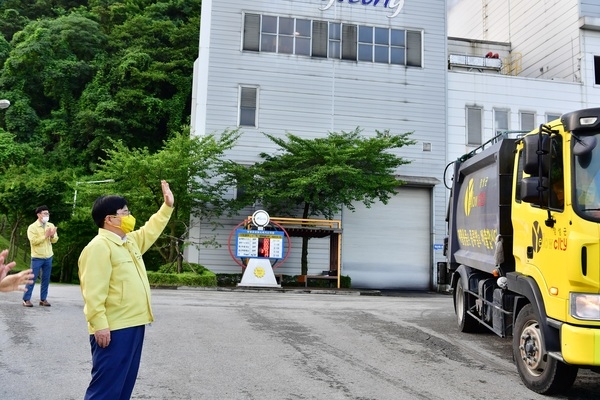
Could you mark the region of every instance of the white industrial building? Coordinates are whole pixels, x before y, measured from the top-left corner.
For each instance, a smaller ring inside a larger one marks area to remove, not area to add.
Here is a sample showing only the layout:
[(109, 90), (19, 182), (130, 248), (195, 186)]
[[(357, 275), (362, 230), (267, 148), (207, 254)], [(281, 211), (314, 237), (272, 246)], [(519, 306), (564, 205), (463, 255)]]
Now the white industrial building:
[[(450, 62), (454, 55), (479, 56), (470, 60), (472, 65), (464, 67), (449, 63), (448, 78), (448, 119), (447, 123), (448, 145), (448, 160), (453, 160), (474, 147), (469, 145), (484, 142), (494, 136), (498, 130), (530, 130), (571, 110), (600, 106), (600, 3), (596, 0), (511, 1), (501, 0), (453, 0), (448, 11), (448, 56)], [(503, 66), (496, 71), (477, 67), (489, 52), (498, 53)]]
[[(399, 149), (397, 154), (412, 161), (395, 172), (405, 183), (387, 205), (378, 204), (369, 209), (358, 203), (355, 212), (342, 211), (342, 275), (349, 275), (355, 288), (436, 290), (437, 286), (437, 262), (443, 261), (442, 246), (446, 230), (445, 220), (447, 192), (444, 174), (446, 164), (494, 136), (497, 131), (529, 129), (571, 110), (599, 105), (600, 61), (600, 7), (591, 0), (568, 0), (513, 2), (500, 0), (391, 0), (341, 0), (221, 1), (203, 0), (199, 55), (195, 65), (192, 116), (192, 134), (201, 135), (239, 127), (243, 135), (228, 157), (245, 165), (259, 161), (259, 152), (276, 150), (263, 133), (282, 136), (289, 132), (309, 138), (321, 137), (332, 131), (347, 131), (360, 127), (365, 135), (388, 129), (393, 133), (412, 132), (417, 145)], [(225, 227), (213, 233), (210, 226), (195, 225), (189, 238), (192, 242), (216, 232), (221, 249), (187, 247), (186, 258), (221, 274), (241, 271), (228, 252), (230, 231), (256, 209), (249, 209), (237, 218), (222, 221)], [(329, 241), (311, 238), (309, 252), (309, 273), (319, 273), (327, 267)], [(292, 241), (291, 255), (277, 272), (294, 276), (300, 273), (299, 241)]]

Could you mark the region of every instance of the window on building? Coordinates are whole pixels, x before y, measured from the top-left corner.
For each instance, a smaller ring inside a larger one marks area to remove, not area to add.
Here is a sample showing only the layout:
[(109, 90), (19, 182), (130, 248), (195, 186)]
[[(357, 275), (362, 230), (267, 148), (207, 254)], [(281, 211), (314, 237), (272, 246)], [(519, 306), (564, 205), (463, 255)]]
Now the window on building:
[(294, 32), (295, 42), (295, 48), (294, 53), (300, 55), (310, 56), (311, 52), (311, 21), (303, 19), (296, 19), (296, 27)]
[(358, 60), (362, 61), (373, 62), (373, 27), (365, 26), (358, 26)]
[(264, 16), (263, 14), (262, 19), (261, 29), (260, 52), (277, 52), (277, 17), (273, 16)]
[(341, 23), (329, 23), (329, 58), (341, 59)]
[(256, 127), (257, 115), (258, 93), (258, 87), (242, 86), (240, 88), (239, 113), (239, 126), (247, 126)]
[(260, 51), (260, 15), (254, 14), (246, 14), (244, 17), (244, 27), (243, 48), (244, 50), (255, 51)]
[(422, 32), (351, 24), (346, 24), (323, 21), (253, 14), (246, 14), (244, 18), (244, 27), (243, 50), (302, 55), (316, 57), (412, 66), (422, 67)]
[(324, 21), (314, 21), (312, 27), (312, 51), (311, 55), (314, 57), (318, 57), (327, 58), (328, 54), (328, 23)]
[(294, 22), (294, 18), (288, 18), (280, 17), (279, 20), (278, 45), (278, 53), (290, 54), (294, 54), (294, 35), (295, 31)]
[(499, 134), (505, 131), (509, 130), (509, 110), (503, 109), (493, 109), (494, 120), (494, 124), (495, 134)]
[(404, 65), (406, 60), (406, 39), (404, 30), (392, 29), (390, 33), (391, 47), (390, 49), (391, 63), (394, 64)]
[(390, 29), (384, 28), (379, 28), (375, 27), (374, 30), (374, 52), (373, 54), (375, 62), (388, 64), (390, 57)]
[(351, 60), (355, 61), (357, 58), (357, 26), (349, 24), (343, 24), (341, 30), (342, 34), (341, 49), (342, 49), (341, 58), (345, 60)]
[(594, 56), (594, 68), (595, 80), (595, 84), (600, 85), (600, 56)]
[(550, 122), (556, 120), (556, 119), (560, 119), (561, 115), (561, 114), (548, 113), (547, 115), (546, 113), (546, 122)]
[(277, 52), (285, 54), (310, 55), (311, 27), (311, 20), (297, 19), (286, 17), (279, 17), (278, 30), (277, 34), (278, 40)]
[(467, 107), (467, 144), (477, 146), (482, 144), (482, 107)]
[(520, 128), (521, 130), (530, 131), (534, 129), (535, 127), (535, 113), (522, 111), (521, 113), (520, 111)]
[(406, 65), (419, 67), (422, 66), (422, 36), (421, 32), (415, 31), (407, 31), (406, 36), (407, 34), (406, 40), (407, 44), (406, 55)]

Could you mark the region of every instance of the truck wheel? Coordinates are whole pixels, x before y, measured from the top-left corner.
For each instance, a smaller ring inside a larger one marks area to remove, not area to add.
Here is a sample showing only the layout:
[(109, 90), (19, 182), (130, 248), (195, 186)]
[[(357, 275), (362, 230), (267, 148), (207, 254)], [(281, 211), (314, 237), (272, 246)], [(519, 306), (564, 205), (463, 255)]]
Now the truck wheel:
[(460, 278), (457, 283), (456, 287), (454, 291), (454, 304), (459, 330), (466, 333), (478, 332), (480, 330), (478, 321), (467, 313), (468, 307), (468, 300), (467, 295), (464, 290), (463, 284)]
[(564, 363), (550, 356), (546, 351), (543, 332), (537, 315), (532, 305), (528, 304), (518, 313), (513, 334), (513, 355), (520, 377), (527, 388), (541, 394), (548, 395), (565, 391), (571, 387), (577, 376), (578, 368)]

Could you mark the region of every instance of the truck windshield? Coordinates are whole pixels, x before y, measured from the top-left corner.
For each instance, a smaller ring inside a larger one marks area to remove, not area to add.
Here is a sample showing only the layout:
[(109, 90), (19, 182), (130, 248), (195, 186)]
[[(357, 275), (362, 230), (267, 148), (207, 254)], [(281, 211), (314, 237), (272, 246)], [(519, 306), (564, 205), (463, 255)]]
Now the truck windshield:
[[(575, 183), (575, 197), (573, 200), (575, 208), (581, 214), (587, 218), (600, 221), (600, 146), (590, 146), (591, 150), (579, 154), (574, 156)], [(600, 133), (590, 136), (596, 136), (596, 142), (600, 144)]]

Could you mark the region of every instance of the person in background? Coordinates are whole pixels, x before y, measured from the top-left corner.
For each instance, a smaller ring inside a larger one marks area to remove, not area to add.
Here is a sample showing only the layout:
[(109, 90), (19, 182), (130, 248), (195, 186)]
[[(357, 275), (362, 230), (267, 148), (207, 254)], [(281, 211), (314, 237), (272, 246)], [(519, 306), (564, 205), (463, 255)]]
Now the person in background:
[(31, 268), (34, 275), (33, 282), (27, 285), (25, 293), (23, 296), (23, 306), (28, 307), (34, 307), (30, 301), (36, 280), (41, 270), (40, 300), (39, 305), (48, 307), (52, 305), (47, 300), (48, 291), (51, 275), (53, 255), (52, 245), (58, 241), (57, 229), (49, 220), (50, 213), (47, 206), (43, 205), (36, 208), (35, 212), (38, 219), (27, 228), (27, 235), (30, 242), (31, 252)]
[(84, 303), (84, 313), (87, 321), (92, 358), (91, 381), (86, 391), (84, 400), (123, 400), (130, 399), (138, 373), (144, 339), (145, 325), (151, 323), (154, 319), (151, 307), (151, 294), (147, 274), (142, 256), (158, 238), (168, 223), (173, 211), (174, 198), (167, 182), (163, 180), (161, 184), (164, 202), (158, 211), (139, 230), (134, 230), (135, 220), (124, 197), (114, 195), (99, 197), (94, 203), (92, 209), (93, 220), (99, 228), (98, 233), (83, 250), (78, 260), (80, 286)]
[(8, 275), (8, 273), (16, 264), (14, 261), (7, 264), (4, 264), (6, 257), (8, 254), (8, 250), (3, 250), (0, 254), (0, 292), (21, 291), (27, 290), (21, 286), (33, 283), (33, 278), (34, 276), (31, 269), (25, 270), (15, 274)]

